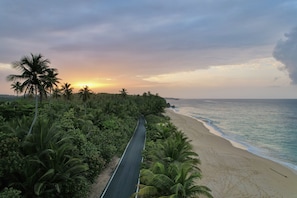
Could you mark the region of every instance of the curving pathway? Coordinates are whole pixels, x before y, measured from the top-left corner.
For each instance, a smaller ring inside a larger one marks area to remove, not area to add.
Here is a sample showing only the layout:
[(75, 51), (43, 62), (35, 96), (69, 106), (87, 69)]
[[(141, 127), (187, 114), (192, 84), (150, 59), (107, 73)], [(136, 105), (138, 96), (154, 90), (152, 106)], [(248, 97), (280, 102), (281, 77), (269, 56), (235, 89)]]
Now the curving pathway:
[(131, 139), (127, 146), (119, 163), (115, 171), (107, 185), (104, 191), (99, 198), (129, 198), (132, 194), (136, 192), (139, 175), (141, 162), (142, 158), (142, 151), (144, 146), (146, 129), (144, 125), (145, 121), (144, 117), (141, 117), (135, 130), (134, 134)]

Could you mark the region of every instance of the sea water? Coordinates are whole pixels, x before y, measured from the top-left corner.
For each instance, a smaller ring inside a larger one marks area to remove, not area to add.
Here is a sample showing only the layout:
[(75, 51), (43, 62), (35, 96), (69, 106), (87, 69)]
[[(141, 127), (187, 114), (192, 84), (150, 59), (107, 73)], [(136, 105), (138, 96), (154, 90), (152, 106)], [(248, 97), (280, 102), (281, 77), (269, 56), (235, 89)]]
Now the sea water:
[(204, 122), (207, 125), (214, 129), (224, 138), (236, 143), (235, 145), (241, 145), (240, 148), (244, 148), (252, 153), (269, 159), (287, 166), (297, 171), (297, 100), (293, 99), (208, 99), (166, 99), (170, 104), (175, 106), (174, 110), (178, 113), (193, 117)]

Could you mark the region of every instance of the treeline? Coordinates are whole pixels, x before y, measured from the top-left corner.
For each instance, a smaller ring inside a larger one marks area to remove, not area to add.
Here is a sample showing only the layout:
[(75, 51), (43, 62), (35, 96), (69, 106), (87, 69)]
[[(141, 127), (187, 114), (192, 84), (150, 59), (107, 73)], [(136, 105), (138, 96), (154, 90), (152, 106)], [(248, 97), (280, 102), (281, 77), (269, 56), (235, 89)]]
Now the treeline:
[(66, 98), (59, 98), (47, 97), (38, 107), (38, 113), (37, 120), (32, 129), (32, 134), (28, 134), (35, 112), (34, 99), (29, 97), (0, 102), (0, 197), (12, 198), (23, 197), (87, 197), (92, 183), (109, 161), (116, 155), (120, 156), (134, 131), (139, 115), (148, 115), (162, 112), (166, 106), (166, 101), (162, 98), (149, 92), (142, 95), (112, 94), (91, 94), (86, 101), (78, 94), (73, 94), (70, 101)]
[(207, 187), (196, 185), (195, 180), (201, 178), (201, 172), (198, 167), (199, 161), (198, 155), (192, 151), (189, 140), (179, 131), (161, 114), (167, 105), (165, 99), (149, 92), (142, 95), (128, 95), (126, 89), (122, 89), (119, 94), (95, 94), (86, 86), (79, 90), (79, 93), (73, 94), (73, 89), (69, 83), (59, 84), (61, 80), (58, 76), (58, 69), (49, 67), (50, 61), (39, 54), (31, 54), (11, 64), (16, 69), (21, 73), (7, 76), (7, 80), (12, 82), (11, 87), (17, 95), (24, 94), (24, 98), (0, 101), (0, 198), (14, 198), (25, 197), (29, 198), (40, 197), (87, 197), (92, 183), (106, 165), (116, 155), (121, 155), (133, 132), (139, 116), (144, 115), (147, 120), (147, 136), (146, 149), (144, 153), (144, 161), (140, 179), (141, 183), (138, 197), (164, 197), (179, 198), (192, 197), (201, 194), (211, 197), (210, 191)]
[(179, 131), (170, 121), (169, 118), (164, 116), (155, 114), (146, 116), (147, 122), (147, 137), (145, 149), (143, 156), (144, 158), (142, 168), (140, 174), (140, 188), (137, 197), (142, 198), (160, 197), (181, 198), (185, 198), (196, 197), (202, 195), (212, 198), (211, 191), (208, 187), (197, 185), (197, 181), (201, 178), (201, 171), (198, 166), (200, 162), (198, 155), (193, 151), (190, 142), (183, 132)]

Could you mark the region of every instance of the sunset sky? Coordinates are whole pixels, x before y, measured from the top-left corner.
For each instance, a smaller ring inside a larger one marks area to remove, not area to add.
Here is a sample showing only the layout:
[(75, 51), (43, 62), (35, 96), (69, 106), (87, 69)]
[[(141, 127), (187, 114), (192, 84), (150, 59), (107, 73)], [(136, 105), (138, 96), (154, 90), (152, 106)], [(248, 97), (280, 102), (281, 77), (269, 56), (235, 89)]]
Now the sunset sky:
[(6, 76), (10, 74), (17, 74), (19, 71), (11, 69), (11, 63), (20, 60), (23, 56), (40, 53), (51, 62), (50, 66), (58, 69), (61, 83), (71, 83), (77, 90), (87, 85), (95, 92), (119, 93), (122, 88), (126, 88), (129, 94), (140, 94), (149, 91), (164, 97), (199, 98), (297, 98), (297, 0), (132, 0), (63, 0), (42, 1), (38, 0), (2, 0), (0, 6), (0, 94), (14, 94), (10, 87), (11, 82), (6, 82)]

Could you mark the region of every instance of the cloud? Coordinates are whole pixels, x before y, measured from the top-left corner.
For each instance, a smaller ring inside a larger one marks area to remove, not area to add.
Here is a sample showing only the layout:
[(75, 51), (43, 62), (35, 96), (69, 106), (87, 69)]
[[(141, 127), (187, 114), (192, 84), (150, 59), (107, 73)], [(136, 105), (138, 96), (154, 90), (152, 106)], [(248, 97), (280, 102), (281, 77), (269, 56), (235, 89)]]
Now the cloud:
[(152, 74), (187, 71), (205, 68), (211, 65), (223, 65), (234, 64), (271, 55), (271, 47), (275, 41), (282, 33), (284, 28), (291, 26), (297, 16), (296, 6), (293, 1), (275, 0), (247, 1), (222, 0), (218, 1), (200, 0), (202, 1), (190, 0), (181, 1), (177, 0), (132, 0), (122, 1), (118, 0), (84, 1), (77, 0), (69, 1), (53, 1), (17, 0), (17, 1), (0, 1), (0, 62), (10, 63), (31, 52), (36, 53), (41, 53), (52, 61), (70, 70), (78, 68), (75, 63), (82, 65), (87, 68), (93, 67), (102, 70), (112, 70), (121, 73)]
[[(207, 69), (201, 70), (201, 69), (192, 71), (184, 72), (167, 73), (165, 74), (148, 76), (143, 78), (143, 80), (161, 85), (176, 87), (194, 87), (198, 88), (205, 87), (223, 87), (227, 86), (232, 87), (257, 87), (264, 86), (268, 87), (276, 84), (278, 85), (283, 84), (281, 85), (289, 84), (288, 79), (282, 77), (286, 77), (284, 72), (282, 76), (276, 67), (278, 63), (273, 57), (269, 58), (257, 59), (238, 65), (224, 65), (212, 66)], [(274, 77), (278, 75), (277, 79)], [(273, 81), (270, 79), (274, 79)]]
[(284, 64), (283, 68), (280, 69), (285, 69), (288, 71), (290, 79), (292, 80), (292, 84), (297, 84), (297, 27), (296, 27), (292, 29), (290, 33), (286, 34), (285, 35), (286, 39), (280, 40), (275, 47), (273, 54), (274, 58)]
[(6, 94), (11, 92), (10, 89), (11, 82), (8, 82), (7, 80), (7, 76), (11, 74), (13, 74), (11, 73), (15, 71), (11, 68), (11, 65), (2, 63), (0, 61), (0, 78), (1, 90), (0, 94)]

